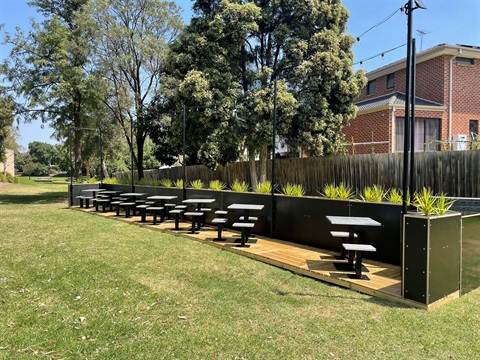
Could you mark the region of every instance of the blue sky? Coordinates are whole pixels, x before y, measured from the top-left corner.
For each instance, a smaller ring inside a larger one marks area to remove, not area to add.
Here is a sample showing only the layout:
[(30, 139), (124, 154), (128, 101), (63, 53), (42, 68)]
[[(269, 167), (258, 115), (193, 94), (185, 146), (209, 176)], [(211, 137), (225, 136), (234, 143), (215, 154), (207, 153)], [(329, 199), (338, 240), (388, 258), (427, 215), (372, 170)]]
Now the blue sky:
[[(370, 71), (406, 57), (406, 46), (390, 52), (389, 50), (405, 44), (407, 33), (407, 19), (406, 14), (397, 10), (404, 6), (407, 0), (343, 0), (343, 4), (350, 12), (347, 32), (355, 37), (360, 35), (383, 20), (394, 14), (389, 20), (367, 32), (353, 47), (356, 63), (355, 68)], [(413, 34), (417, 39), (417, 51), (424, 50), (443, 43), (452, 44), (463, 44), (480, 46), (480, 0), (422, 0), (428, 9), (418, 9), (413, 12)], [(29, 19), (36, 16), (36, 12), (27, 5), (27, 0), (0, 0), (0, 23), (3, 23), (8, 31), (13, 32), (16, 25), (26, 31), (29, 27)], [(29, 142), (36, 141), (55, 143), (50, 137), (52, 130), (46, 126), (42, 129), (39, 123), (21, 124), (19, 129), (21, 137), (17, 142), (26, 149)], [(190, 18), (192, 2), (188, 0), (177, 0), (176, 3), (183, 8), (186, 21)], [(8, 50), (0, 45), (0, 62), (8, 55)], [(371, 60), (365, 61), (360, 66), (359, 62), (379, 54)], [(426, 33), (422, 38), (420, 32)], [(381, 53), (385, 53), (382, 58)]]

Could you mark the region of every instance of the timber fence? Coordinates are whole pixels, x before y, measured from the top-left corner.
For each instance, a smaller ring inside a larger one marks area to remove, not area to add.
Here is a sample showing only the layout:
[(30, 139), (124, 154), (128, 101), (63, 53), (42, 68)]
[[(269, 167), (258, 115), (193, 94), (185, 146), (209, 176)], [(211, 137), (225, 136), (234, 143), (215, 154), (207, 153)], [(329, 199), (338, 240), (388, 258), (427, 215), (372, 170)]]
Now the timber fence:
[[(394, 154), (370, 154), (364, 155), (282, 159), (276, 160), (276, 173), (275, 182), (278, 190), (288, 183), (301, 184), (307, 191), (307, 195), (319, 195), (327, 184), (338, 184), (343, 183), (359, 193), (367, 186), (371, 186), (375, 184), (381, 185), (385, 188), (402, 188), (403, 164), (403, 153)], [(445, 192), (448, 196), (467, 197), (480, 197), (480, 150), (470, 151), (448, 151), (415, 153), (415, 180), (417, 189), (424, 186), (432, 189), (434, 193)], [(250, 182), (248, 162), (236, 162), (211, 170), (202, 165), (186, 166), (186, 173), (187, 185), (193, 180), (200, 179), (205, 185), (214, 180), (218, 180), (229, 186), (236, 180)], [(183, 177), (182, 166), (156, 170), (145, 170), (145, 181), (168, 178), (174, 181)], [(130, 177), (130, 172), (115, 173), (118, 179)], [(267, 178), (271, 180), (271, 162), (267, 163)]]

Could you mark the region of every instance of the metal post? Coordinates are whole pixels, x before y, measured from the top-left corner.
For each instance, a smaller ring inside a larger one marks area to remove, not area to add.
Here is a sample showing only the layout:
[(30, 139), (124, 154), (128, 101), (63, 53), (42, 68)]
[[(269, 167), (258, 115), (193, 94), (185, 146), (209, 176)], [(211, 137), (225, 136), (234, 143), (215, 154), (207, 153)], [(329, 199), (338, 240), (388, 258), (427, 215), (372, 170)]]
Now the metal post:
[(402, 210), (403, 214), (407, 214), (407, 197), (409, 174), (409, 160), (410, 130), (410, 116), (411, 76), (410, 74), (411, 70), (412, 30), (412, 4), (413, 0), (409, 0), (405, 6), (405, 10), (407, 14), (407, 47), (406, 70), (406, 96), (405, 111), (404, 134), (404, 143), (403, 166), (403, 193)]
[(183, 132), (182, 149), (183, 156), (182, 161), (183, 181), (183, 200), (187, 199), (186, 198), (186, 169), (185, 165), (186, 159), (186, 149), (185, 151), (186, 145), (186, 109), (185, 104), (182, 105), (183, 109), (183, 123), (182, 128)]
[(104, 177), (103, 168), (103, 146), (102, 131), (100, 127), (98, 128), (99, 132), (100, 151), (100, 183), (102, 186)]
[(69, 130), (69, 147), (70, 167), (70, 176), (69, 195), (69, 207), (73, 206), (73, 163), (72, 144), (72, 128), (70, 125)]
[(271, 237), (273, 238), (275, 233), (276, 223), (276, 204), (274, 190), (275, 186), (275, 166), (276, 144), (276, 134), (277, 98), (277, 78), (275, 78), (274, 83), (274, 100), (273, 127), (272, 150), (272, 175), (271, 182), (272, 180), (271, 189), (272, 212), (271, 225)]
[(131, 191), (132, 193), (135, 192), (134, 185), (134, 154), (133, 145), (134, 147), (133, 140), (133, 120), (131, 117), (130, 121), (131, 129), (130, 133), (131, 137)]
[(410, 184), (409, 188), (410, 198), (410, 203), (412, 203), (414, 198), (414, 194), (416, 190), (415, 177), (415, 139), (415, 108), (416, 88), (415, 84), (416, 80), (416, 58), (416, 40), (412, 38), (412, 44), (411, 67), (411, 113), (410, 117), (411, 121), (411, 125), (410, 129), (411, 131), (410, 135), (411, 139), (410, 158)]

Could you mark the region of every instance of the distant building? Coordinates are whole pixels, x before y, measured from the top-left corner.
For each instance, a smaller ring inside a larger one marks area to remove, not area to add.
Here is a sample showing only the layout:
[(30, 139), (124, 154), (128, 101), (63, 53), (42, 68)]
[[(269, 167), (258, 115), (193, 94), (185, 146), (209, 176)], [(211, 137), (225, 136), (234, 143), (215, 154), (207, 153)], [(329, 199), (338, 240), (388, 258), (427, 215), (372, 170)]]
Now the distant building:
[[(477, 140), (480, 111), (480, 47), (442, 44), (416, 54), (415, 147), (415, 151), (438, 151), (443, 146), (448, 149), (459, 150), (467, 149), (470, 143)], [(356, 104), (358, 108), (357, 116), (344, 130), (345, 139), (349, 153), (386, 153), (403, 152), (404, 133), (406, 74), (406, 60), (404, 59), (365, 74), (368, 79), (367, 86), (363, 88)]]
[(15, 175), (14, 156), (14, 151), (9, 149), (6, 149), (5, 154), (5, 162), (0, 162), (0, 172), (4, 174), (9, 173), (12, 175)]

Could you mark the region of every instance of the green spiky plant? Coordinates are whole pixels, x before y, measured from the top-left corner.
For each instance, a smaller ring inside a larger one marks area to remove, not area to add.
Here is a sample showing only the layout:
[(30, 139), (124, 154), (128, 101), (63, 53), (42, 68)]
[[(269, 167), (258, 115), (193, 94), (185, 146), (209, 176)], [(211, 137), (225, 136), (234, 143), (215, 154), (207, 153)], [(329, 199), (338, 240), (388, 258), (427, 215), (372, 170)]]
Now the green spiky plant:
[(178, 188), (183, 188), (183, 179), (177, 179), (175, 182), (175, 187)]
[(203, 182), (201, 180), (197, 179), (198, 180), (194, 180), (190, 182), (190, 186), (195, 189), (202, 189), (203, 187)]
[(92, 178), (88, 179), (87, 183), (92, 184), (96, 183), (97, 181), (95, 177), (90, 177)]
[(272, 189), (272, 186), (270, 182), (269, 181), (265, 181), (265, 182), (259, 184), (256, 190), (257, 193), (263, 194), (267, 194), (271, 193)]
[(117, 178), (113, 177), (109, 178), (104, 179), (103, 183), (104, 182), (106, 184), (117, 184), (118, 180), (117, 182)]
[(442, 215), (448, 212), (452, 205), (454, 204), (455, 200), (449, 200), (446, 198), (446, 194), (442, 192), (442, 194), (441, 192), (437, 198), (437, 200), (435, 206), (436, 207), (435, 211), (438, 215)]
[(226, 188), (226, 184), (221, 182), (218, 180), (212, 180), (214, 181), (210, 181), (209, 186), (208, 188), (212, 190), (222, 190)]
[(287, 183), (286, 185), (282, 187), (282, 193), (286, 195), (293, 196), (304, 196), (306, 192), (306, 190), (299, 184), (293, 184)]
[(330, 199), (336, 199), (338, 198), (338, 194), (336, 186), (333, 184), (326, 184), (323, 190), (323, 191), (322, 195)]
[(121, 184), (125, 185), (129, 185), (131, 184), (131, 180), (127, 177), (123, 177), (121, 180)]
[(243, 181), (241, 182), (238, 180), (236, 178), (231, 186), (231, 190), (237, 192), (248, 192), (248, 185)]
[(363, 192), (360, 196), (362, 200), (370, 202), (377, 202), (377, 203), (382, 201), (386, 194), (386, 192), (382, 186), (380, 185), (374, 185), (370, 187), (369, 186), (365, 188)]
[(164, 187), (169, 188), (173, 186), (173, 182), (169, 179), (165, 178), (160, 180), (160, 185)]
[(354, 198), (355, 194), (352, 188), (345, 186), (345, 184), (344, 183), (340, 183), (340, 185), (336, 188), (337, 194), (337, 198), (340, 199), (350, 199)]
[(141, 178), (138, 182), (139, 185), (144, 186), (149, 184), (149, 183), (145, 178)]
[(422, 191), (414, 193), (414, 199), (413, 206), (415, 206), (419, 212), (423, 213), (424, 215), (429, 216), (436, 214), (436, 205), (437, 199), (434, 197), (430, 188), (423, 187)]
[(158, 186), (160, 185), (160, 181), (157, 179), (153, 179), (149, 180), (148, 184), (151, 186)]
[(402, 191), (395, 188), (391, 188), (387, 195), (387, 197), (388, 201), (395, 204), (402, 204), (403, 200), (402, 193)]

